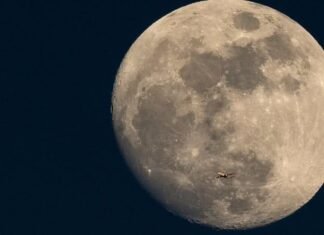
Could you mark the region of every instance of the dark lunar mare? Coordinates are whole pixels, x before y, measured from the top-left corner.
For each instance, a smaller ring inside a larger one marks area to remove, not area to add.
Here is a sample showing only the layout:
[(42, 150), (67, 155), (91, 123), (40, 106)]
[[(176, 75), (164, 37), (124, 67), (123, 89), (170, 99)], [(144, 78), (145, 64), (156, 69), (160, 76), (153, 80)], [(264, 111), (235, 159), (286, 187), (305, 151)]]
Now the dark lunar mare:
[(184, 65), (180, 70), (179, 73), (181, 77), (184, 81), (185, 85), (192, 88), (199, 93), (203, 93), (213, 86), (217, 85), (217, 83), (221, 80), (222, 72), (222, 65), (220, 62), (220, 57), (216, 56), (211, 53), (204, 53), (202, 54), (192, 53), (189, 63)]
[(235, 16), (234, 17), (234, 25), (236, 28), (248, 31), (254, 31), (260, 28), (260, 23), (256, 16), (252, 13), (250, 12), (241, 12)]
[(241, 91), (248, 92), (252, 91), (267, 78), (261, 73), (260, 66), (267, 60), (264, 54), (257, 53), (252, 46), (252, 43), (244, 47), (236, 46), (230, 47), (233, 55), (230, 59), (225, 59), (219, 55), (211, 53), (200, 53), (202, 54), (192, 53), (189, 63), (184, 65), (180, 70), (179, 74), (187, 86), (194, 89), (199, 93), (203, 93), (220, 82), (224, 76), (226, 77), (225, 81), (228, 86)]
[(183, 213), (193, 218), (201, 217), (201, 208), (198, 193), (193, 187), (182, 187), (177, 178), (186, 177), (190, 178), (186, 169), (178, 166), (175, 160), (175, 154), (183, 147), (183, 142), (188, 134), (192, 131), (195, 117), (193, 113), (189, 113), (180, 117), (176, 117), (176, 109), (173, 102), (174, 98), (169, 90), (173, 87), (166, 85), (156, 85), (147, 89), (139, 101), (138, 110), (138, 114), (134, 116), (133, 123), (134, 128), (136, 129), (141, 141), (142, 148), (145, 149), (145, 153), (138, 157), (143, 158), (146, 166), (151, 169), (150, 176), (142, 179), (155, 198), (167, 205), (168, 209), (176, 213)]
[[(192, 52), (190, 56), (190, 61), (180, 69), (179, 74), (186, 85), (201, 94), (205, 93), (225, 78), (226, 87), (227, 86), (241, 92), (251, 93), (259, 86), (263, 86), (266, 90), (271, 91), (282, 89), (287, 92), (292, 94), (297, 92), (304, 83), (302, 81), (306, 76), (310, 68), (308, 56), (299, 48), (295, 47), (292, 43), (289, 36), (283, 33), (278, 33), (255, 42), (252, 42), (245, 46), (231, 45), (227, 46), (231, 54), (230, 58), (223, 58), (220, 54), (211, 52), (203, 53)], [(270, 58), (284, 64), (291, 63), (300, 58), (304, 68), (300, 73), (298, 78), (294, 78), (290, 76), (286, 76), (277, 84), (266, 77), (261, 70), (261, 66)]]

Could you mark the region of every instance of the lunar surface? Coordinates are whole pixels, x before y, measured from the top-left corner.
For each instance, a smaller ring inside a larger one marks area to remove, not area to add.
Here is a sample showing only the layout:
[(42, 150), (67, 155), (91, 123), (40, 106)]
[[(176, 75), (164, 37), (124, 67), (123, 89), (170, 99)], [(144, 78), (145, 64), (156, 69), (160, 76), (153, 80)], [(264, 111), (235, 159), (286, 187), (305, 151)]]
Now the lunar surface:
[[(192, 4), (173, 11), (150, 26), (132, 45), (119, 68), (113, 94), (113, 120), (115, 132), (121, 149), (129, 166), (145, 189), (168, 210), (191, 221), (222, 229), (245, 229), (262, 226), (286, 217), (307, 203), (322, 186), (324, 177), (324, 50), (307, 31), (290, 18), (271, 8), (243, 0), (210, 0)], [(232, 178), (219, 177), (219, 173), (235, 173)]]

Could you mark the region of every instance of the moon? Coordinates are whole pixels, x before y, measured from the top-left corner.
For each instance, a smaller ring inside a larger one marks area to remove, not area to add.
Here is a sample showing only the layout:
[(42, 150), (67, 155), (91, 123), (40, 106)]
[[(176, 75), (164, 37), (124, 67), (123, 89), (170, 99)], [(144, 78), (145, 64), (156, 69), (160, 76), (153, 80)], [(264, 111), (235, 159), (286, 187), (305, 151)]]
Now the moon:
[[(323, 184), (324, 174), (324, 50), (303, 27), (285, 15), (273, 9), (259, 4), (241, 0), (210, 0), (192, 4), (178, 9), (163, 17), (146, 29), (133, 44), (127, 53), (118, 71), (113, 91), (112, 108), (114, 129), (121, 150), (129, 167), (144, 188), (169, 211), (190, 221), (221, 229), (248, 229), (265, 225), (281, 219), (295, 212), (311, 199)], [(218, 177), (220, 173), (235, 173), (231, 178)]]

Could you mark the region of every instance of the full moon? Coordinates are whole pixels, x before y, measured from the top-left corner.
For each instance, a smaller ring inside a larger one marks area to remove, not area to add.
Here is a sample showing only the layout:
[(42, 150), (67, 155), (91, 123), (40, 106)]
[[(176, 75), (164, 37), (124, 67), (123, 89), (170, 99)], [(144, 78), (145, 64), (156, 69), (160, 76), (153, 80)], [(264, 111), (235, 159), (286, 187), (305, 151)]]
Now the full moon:
[(169, 211), (191, 221), (221, 229), (247, 229), (262, 226), (284, 218), (299, 209), (313, 197), (323, 184), (324, 171), (324, 50), (303, 27), (285, 15), (269, 7), (242, 0), (210, 0), (192, 4), (178, 9), (160, 19), (141, 34), (128, 51), (118, 71), (113, 93), (112, 107), (114, 129), (121, 150), (131, 170), (145, 189)]

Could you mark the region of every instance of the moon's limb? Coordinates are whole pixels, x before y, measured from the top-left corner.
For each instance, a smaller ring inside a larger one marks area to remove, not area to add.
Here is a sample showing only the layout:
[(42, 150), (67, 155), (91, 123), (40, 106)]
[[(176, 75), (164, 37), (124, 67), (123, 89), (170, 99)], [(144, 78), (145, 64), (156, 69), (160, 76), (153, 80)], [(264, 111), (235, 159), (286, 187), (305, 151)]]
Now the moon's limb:
[[(114, 89), (113, 114), (115, 130), (121, 147), (130, 166), (144, 186), (170, 210), (189, 219), (216, 227), (245, 229), (270, 223), (291, 214), (312, 198), (322, 185), (324, 176), (324, 145), (320, 144), (324, 136), (324, 68), (324, 52), (313, 37), (293, 20), (270, 8), (249, 2), (237, 0), (219, 0), (196, 3), (172, 12), (155, 23), (140, 36), (129, 50), (119, 70)], [(235, 177), (231, 179), (217, 179), (217, 171), (235, 172)]]

